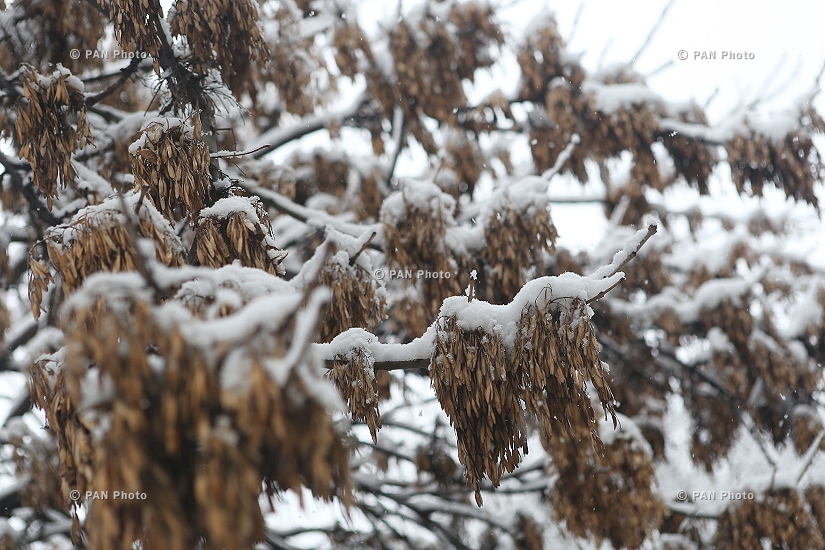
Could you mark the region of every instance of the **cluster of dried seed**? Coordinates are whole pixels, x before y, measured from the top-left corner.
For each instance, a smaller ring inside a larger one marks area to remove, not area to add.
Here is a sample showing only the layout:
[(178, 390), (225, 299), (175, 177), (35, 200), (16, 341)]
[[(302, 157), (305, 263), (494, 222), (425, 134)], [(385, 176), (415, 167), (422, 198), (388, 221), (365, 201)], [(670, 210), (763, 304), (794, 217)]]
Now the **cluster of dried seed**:
[(142, 0), (138, 2), (127, 0), (96, 0), (103, 9), (109, 9), (109, 20), (114, 23), (115, 31), (115, 36), (123, 49), (127, 51), (141, 51), (149, 54), (156, 59), (158, 59), (162, 44), (160, 37), (165, 33), (161, 21), (163, 14), (159, 0)]
[(586, 416), (594, 446), (599, 450), (603, 447), (596, 428), (595, 414), (587, 390), (587, 382), (591, 383), (596, 390), (606, 415), (610, 414), (616, 420), (612, 392), (605, 379), (606, 370), (599, 357), (599, 345), (595, 331), (589, 317), (589, 308), (585, 302), (579, 299), (565, 299), (566, 304), (548, 302), (542, 310), (531, 304), (524, 309), (519, 324), (519, 333), (513, 354), (513, 363), (520, 378), (521, 397), (524, 402), (527, 413), (541, 425), (549, 435), (552, 421), (557, 421), (562, 429), (570, 431), (581, 414)]
[[(284, 268), (280, 265), (287, 253), (275, 246), (268, 214), (258, 198), (231, 197), (217, 201), (213, 207), (202, 211), (195, 225), (196, 238), (195, 245), (196, 258), (200, 265), (217, 268), (239, 260), (242, 266), (258, 268), (276, 275), (284, 273)], [(223, 209), (224, 201), (241, 201), (243, 208), (231, 208)]]
[(377, 431), (382, 427), (379, 406), (379, 393), (371, 354), (363, 349), (358, 348), (350, 350), (346, 355), (335, 355), (334, 364), (328, 375), (346, 402), (353, 420), (366, 422), (370, 431), (373, 441), (377, 443)]
[(497, 487), (504, 471), (513, 472), (527, 451), (527, 430), (524, 412), (519, 402), (519, 380), (507, 357), (507, 351), (500, 337), (478, 328), (468, 330), (461, 327), (455, 317), (441, 317), (437, 323), (437, 334), (430, 366), (430, 374), (436, 395), (456, 432), (459, 460), (465, 467), (465, 478), (470, 488), (474, 490), (476, 503), (480, 506), (482, 502), (480, 483), (486, 477)]
[(355, 262), (351, 262), (349, 254), (341, 253), (333, 256), (325, 265), (320, 276), (320, 282), (332, 290), (332, 298), (320, 330), (320, 341), (329, 342), (336, 336), (351, 328), (363, 328), (373, 332), (380, 321), (385, 318), (386, 294), (369, 272)]
[[(306, 369), (299, 365), (277, 384), (264, 365), (284, 356), (297, 325), (293, 313), (273, 334), (267, 329), (256, 331), (251, 339), (207, 353), (209, 344), (189, 340), (176, 325), (170, 330), (163, 311), (154, 309), (139, 292), (130, 290), (72, 304), (62, 319), (66, 336), (65, 361), (41, 361), (32, 370), (32, 394), (34, 403), (43, 409), (57, 436), (64, 497), (72, 490), (142, 492), (147, 498), (139, 500), (109, 499), (88, 502), (89, 546), (96, 550), (129, 548), (136, 540), (145, 545), (179, 549), (195, 548), (200, 540), (205, 548), (249, 548), (262, 539), (264, 526), (259, 500), (262, 486), (270, 493), (307, 486), (317, 496), (328, 499), (338, 495), (348, 501), (348, 456), (324, 404), (311, 393)], [(241, 386), (222, 384), (222, 369), (236, 368), (238, 357), (246, 357), (250, 372)], [(92, 394), (109, 396), (89, 403), (89, 384), (96, 386)], [(181, 318), (181, 327), (200, 321)]]
[(452, 484), (457, 469), (457, 465), (441, 441), (434, 438), (430, 443), (418, 447), (415, 458), (415, 465), (419, 474), (424, 473), (432, 475), (437, 483), (442, 486), (446, 486)]
[(484, 299), (492, 303), (509, 303), (527, 281), (526, 272), (542, 264), (544, 253), (551, 254), (555, 251), (556, 229), (552, 222), (546, 205), (534, 204), (522, 210), (517, 209), (509, 200), (502, 208), (491, 215), (484, 228), (486, 246), (482, 252), (486, 280)]
[[(139, 261), (136, 245), (127, 225), (132, 223), (123, 212), (121, 201), (114, 197), (99, 205), (88, 207), (74, 216), (68, 224), (52, 227), (46, 232), (44, 240), (50, 264), (58, 274), (64, 297), (78, 289), (89, 275), (99, 272), (135, 271)], [(150, 204), (144, 202), (138, 203), (130, 199), (136, 209), (137, 222), (134, 228), (137, 237), (151, 240), (155, 246), (155, 258), (166, 266), (178, 266), (184, 263), (185, 250), (173, 229)], [(35, 317), (39, 317), (43, 293), (54, 278), (44, 261), (31, 257), (29, 295)]]
[(583, 70), (576, 64), (565, 59), (564, 52), (564, 42), (558, 31), (555, 20), (551, 17), (547, 21), (546, 25), (527, 37), (524, 44), (516, 56), (521, 69), (522, 77), (522, 89), (520, 93), (520, 99), (542, 102), (552, 80), (558, 77), (562, 77), (572, 84), (574, 88), (579, 88), (585, 76)]
[(65, 504), (62, 498), (61, 491), (60, 465), (57, 453), (57, 446), (55, 440), (49, 436), (45, 438), (34, 433), (20, 421), (12, 427), (7, 425), (7, 432), (10, 436), (9, 441), (13, 447), (12, 456), (17, 476), (29, 480), (21, 492), (21, 501), (24, 506), (29, 506), (40, 512), (44, 512), (49, 509), (63, 509)]
[[(105, 30), (101, 15), (94, 4), (83, 0), (20, 0), (13, 3), (15, 25), (5, 27), (3, 39), (0, 43), (0, 65), (6, 72), (11, 73), (23, 63), (29, 63), (41, 70), (61, 64), (76, 73), (82, 72), (82, 70), (100, 66), (102, 62), (100, 58), (82, 56), (78, 59), (72, 59), (70, 52), (74, 49), (82, 51), (95, 49)], [(32, 40), (30, 36), (36, 36), (38, 40)]]
[(650, 534), (658, 529), (663, 519), (666, 507), (650, 488), (655, 474), (651, 458), (634, 440), (619, 438), (607, 446), (602, 457), (595, 456), (587, 429), (586, 419), (582, 416), (575, 420), (575, 425), (571, 431), (551, 440), (543, 437), (543, 443), (551, 456), (559, 478), (555, 485), (552, 498), (553, 514), (559, 520), (564, 520), (568, 529), (577, 536), (584, 537), (594, 536), (600, 545), (603, 540), (609, 540), (614, 548), (639, 548)]
[(251, 67), (253, 62), (265, 64), (267, 51), (258, 24), (258, 14), (255, 4), (249, 0), (177, 0), (171, 18), (170, 25), (173, 33), (186, 36), (192, 55), (191, 65), (198, 74), (206, 74), (215, 64), (219, 68), (224, 81), (236, 93), (253, 89)]
[(268, 62), (262, 79), (266, 82), (272, 82), (278, 90), (278, 95), (285, 110), (290, 113), (302, 116), (310, 114), (321, 102), (320, 92), (313, 75), (326, 70), (326, 64), (320, 53), (314, 44), (315, 36), (302, 36), (300, 22), (303, 17), (302, 13), (291, 10), (289, 4), (280, 2), (276, 8), (271, 22), (277, 23), (277, 33), (267, 33), (267, 46), (269, 50)]
[(374, 60), (367, 36), (358, 24), (351, 20), (336, 20), (333, 36), (333, 47), (335, 51), (335, 60), (341, 74), (353, 79), (359, 74), (363, 74), (366, 64)]
[(790, 133), (782, 139), (774, 139), (754, 131), (749, 135), (737, 134), (725, 144), (733, 181), (740, 192), (744, 192), (748, 183), (750, 192), (756, 195), (761, 195), (763, 186), (770, 183), (782, 188), (787, 196), (798, 200), (800, 199), (818, 207), (818, 201), (814, 192), (814, 183), (821, 180), (825, 167), (812, 139), (811, 132), (825, 132), (825, 122), (814, 110), (803, 115), (811, 120), (808, 127)]
[(147, 195), (158, 210), (170, 221), (177, 221), (189, 215), (194, 219), (210, 198), (210, 158), (209, 149), (205, 142), (201, 140), (198, 117), (194, 117), (195, 127), (191, 132), (186, 129), (183, 121), (176, 119), (166, 119), (166, 123), (156, 122), (150, 123), (144, 130), (139, 142), (131, 148), (131, 164), (137, 190), (139, 190), (148, 185)]
[(72, 154), (92, 141), (91, 132), (86, 119), (85, 98), (82, 89), (77, 87), (79, 81), (65, 70), (57, 71), (50, 76), (44, 78), (30, 67), (26, 67), (22, 81), (24, 94), (27, 101), (19, 103), (17, 109), (16, 134), (20, 147), (19, 156), (28, 160), (32, 168), (33, 183), (46, 198), (49, 209), (58, 193), (58, 184), (65, 188), (74, 182), (76, 175), (71, 158)]
[(781, 489), (767, 492), (761, 500), (747, 500), (726, 510), (719, 519), (714, 543), (716, 548), (764, 548), (763, 540), (767, 539), (769, 545), (774, 548), (802, 548), (817, 550), (825, 549), (825, 539), (822, 534), (822, 526), (817, 526), (817, 520), (806, 507), (803, 498), (793, 489)]
[[(410, 311), (394, 308), (398, 319), (415, 335), (421, 334), (435, 319), (445, 298), (459, 294), (461, 290), (457, 275), (459, 263), (464, 263), (463, 259), (454, 257), (446, 241), (446, 230), (455, 224), (452, 214), (456, 203), (449, 195), (438, 194), (426, 206), (403, 199), (406, 191), (402, 189), (403, 215), (397, 217), (396, 202), (385, 200), (381, 213), (385, 239), (385, 251), (389, 269), (423, 271), (451, 275), (425, 279), (404, 278), (405, 285), (416, 285), (420, 298), (412, 297), (406, 303)], [(408, 184), (415, 185), (416, 181)]]
[(428, 153), (437, 155), (438, 149), (432, 135), (423, 122), (425, 115), (452, 126), (457, 124), (457, 109), (467, 104), (462, 84), (463, 79), (472, 79), (476, 68), (491, 66), (493, 60), (490, 49), (503, 42), (503, 35), (489, 8), (473, 3), (454, 3), (447, 22), (428, 10), (417, 20), (399, 22), (398, 26), (389, 32), (390, 48), (396, 78), (390, 78), (374, 66), (366, 72), (369, 94), (378, 100), (385, 116), (391, 116), (396, 106), (404, 110), (406, 128)]
[[(682, 133), (670, 131), (660, 135), (664, 146), (673, 160), (675, 172), (680, 175), (689, 183), (696, 186), (701, 194), (708, 194), (707, 183), (713, 168), (718, 163), (718, 157), (710, 146), (698, 140), (689, 138)], [(689, 109), (685, 109), (677, 114), (678, 119), (682, 122), (707, 126), (708, 121), (703, 111), (697, 105), (692, 105)]]

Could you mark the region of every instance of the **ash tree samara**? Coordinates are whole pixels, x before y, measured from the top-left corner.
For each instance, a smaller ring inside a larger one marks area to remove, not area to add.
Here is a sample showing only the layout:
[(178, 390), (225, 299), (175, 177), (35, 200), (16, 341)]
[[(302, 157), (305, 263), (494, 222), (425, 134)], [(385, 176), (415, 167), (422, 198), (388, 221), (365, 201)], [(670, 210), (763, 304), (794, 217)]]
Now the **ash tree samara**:
[[(491, 4), (473, 1), (423, 1), (367, 33), (347, 0), (174, 0), (7, 0), (0, 3), (1, 247), (4, 410), (0, 488), (0, 548), (189, 549), (311, 548), (444, 549), (643, 548), (825, 548), (825, 477), (822, 458), (825, 267), (806, 251), (819, 217), (823, 164), (816, 147), (825, 124), (813, 107), (819, 81), (780, 114), (761, 113), (758, 100), (711, 124), (698, 103), (670, 103), (652, 91), (630, 63), (589, 71), (566, 45), (551, 13), (537, 13), (522, 35), (507, 33)], [(601, 235), (598, 247), (580, 253), (558, 245), (553, 211), (588, 202), (575, 223)], [(506, 61), (518, 68), (520, 80), (471, 103), (476, 75)], [(602, 191), (558, 198), (559, 180)], [(395, 169), (411, 151), (423, 160), (413, 168)]]

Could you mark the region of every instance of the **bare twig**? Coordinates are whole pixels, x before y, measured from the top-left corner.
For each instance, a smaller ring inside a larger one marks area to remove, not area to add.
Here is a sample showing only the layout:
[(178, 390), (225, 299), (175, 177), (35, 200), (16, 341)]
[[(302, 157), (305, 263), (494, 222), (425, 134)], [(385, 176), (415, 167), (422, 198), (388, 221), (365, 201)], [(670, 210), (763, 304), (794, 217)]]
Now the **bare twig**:
[(134, 75), (143, 59), (144, 58), (135, 56), (130, 62), (129, 65), (120, 71), (120, 76), (117, 81), (101, 92), (92, 96), (87, 97), (85, 101), (87, 108), (92, 107), (101, 102), (114, 93), (130, 78)]
[(393, 121), (393, 141), (395, 145), (392, 158), (385, 176), (385, 181), (389, 184), (392, 178), (403, 146), (406, 127), (406, 121), (403, 109), (397, 105), (394, 110)]
[(265, 144), (253, 149), (248, 151), (242, 152), (232, 152), (228, 151), (222, 152), (218, 152), (210, 154), (210, 158), (231, 159), (238, 158), (242, 156), (251, 155), (260, 151), (272, 149), (274, 147), (269, 144)]
[(18, 167), (9, 159), (4, 154), (0, 153), (0, 164), (2, 164), (5, 170), (5, 174), (9, 175), (12, 184), (24, 197), (27, 201), (31, 210), (47, 225), (52, 226), (60, 223), (56, 216), (42, 203), (31, 185), (25, 185), (18, 171)]
[(354, 265), (358, 258), (369, 246), (373, 240), (377, 235), (377, 231), (373, 231), (370, 236), (367, 240), (356, 253), (356, 254), (351, 257), (349, 263), (350, 266), (354, 266)]
[(649, 45), (653, 37), (663, 22), (668, 12), (675, 2), (675, 0), (671, 0), (663, 9), (658, 20), (651, 29), (645, 40), (639, 49), (629, 62), (629, 66), (632, 67), (641, 55)]

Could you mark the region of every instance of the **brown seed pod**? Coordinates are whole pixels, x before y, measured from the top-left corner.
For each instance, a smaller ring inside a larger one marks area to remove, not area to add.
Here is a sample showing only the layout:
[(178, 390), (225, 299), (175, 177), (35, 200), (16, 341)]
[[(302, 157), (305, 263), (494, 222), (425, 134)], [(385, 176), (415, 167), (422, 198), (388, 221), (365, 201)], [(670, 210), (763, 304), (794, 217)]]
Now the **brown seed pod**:
[[(67, 303), (61, 318), (68, 346), (52, 363), (42, 362), (33, 369), (33, 399), (44, 411), (57, 436), (64, 490), (123, 491), (146, 495), (138, 499), (100, 499), (89, 502), (90, 548), (106, 550), (138, 542), (172, 548), (192, 548), (199, 539), (214, 548), (248, 548), (262, 539), (263, 521), (259, 501), (262, 485), (269, 493), (306, 486), (319, 498), (338, 496), (349, 503), (348, 456), (327, 409), (338, 404), (316, 386), (323, 383), (311, 354), (299, 355), (293, 367), (286, 364), (293, 340), (303, 341), (299, 295), (271, 296), (264, 317), (247, 308), (214, 320), (199, 320), (173, 301), (159, 308), (154, 305), (138, 274), (98, 275)], [(226, 330), (226, 326), (241, 327), (246, 336)], [(318, 301), (312, 298), (311, 303), (317, 315)]]
[(195, 226), (196, 238), (196, 257), (201, 266), (222, 267), (238, 259), (243, 266), (257, 268), (276, 275), (285, 273), (281, 263), (287, 253), (279, 249), (274, 242), (268, 214), (257, 197), (236, 197), (220, 199), (211, 207), (202, 210)]
[(361, 257), (357, 241), (338, 234), (338, 244), (334, 247), (332, 256), (327, 260), (321, 272), (320, 282), (332, 290), (332, 298), (320, 330), (320, 341), (329, 342), (336, 336), (352, 328), (360, 328), (374, 331), (380, 321), (385, 319), (386, 291), (373, 277), (370, 262), (358, 262)]
[(526, 411), (541, 425), (548, 436), (553, 431), (551, 427), (564, 429), (572, 437), (576, 421), (583, 413), (596, 450), (601, 453), (602, 443), (597, 432), (595, 417), (586, 385), (588, 380), (596, 390), (604, 411), (616, 421), (612, 392), (605, 379), (606, 371), (598, 355), (599, 346), (594, 329), (589, 318), (589, 308), (582, 299), (563, 299), (562, 303), (548, 301), (542, 309), (530, 303), (523, 311), (519, 323), (518, 339), (513, 352), (513, 362), (520, 378), (521, 398), (524, 402)]
[(20, 493), (23, 506), (29, 506), (40, 512), (44, 512), (49, 509), (62, 509), (65, 503), (61, 497), (61, 489), (60, 466), (57, 450), (57, 442), (49, 435), (44, 437), (33, 432), (23, 422), (13, 418), (6, 426), (6, 433), (13, 448), (12, 457), (17, 475), (29, 480)]
[(825, 548), (825, 540), (812, 515), (806, 508), (804, 502), (796, 490), (789, 489), (769, 490), (761, 500), (746, 500), (739, 504), (729, 507), (719, 518), (714, 544), (718, 549), (763, 548), (762, 540), (767, 539), (774, 548), (804, 548), (814, 550)]
[(825, 169), (821, 156), (812, 139), (812, 134), (825, 132), (825, 123), (815, 111), (799, 112), (800, 121), (799, 129), (789, 130), (784, 136), (767, 135), (758, 130), (748, 129), (737, 134), (726, 142), (725, 146), (733, 180), (740, 193), (748, 191), (755, 195), (761, 195), (764, 184), (771, 183), (782, 189), (788, 197), (805, 201), (818, 208), (818, 201), (814, 192), (814, 182), (819, 181)]
[(24, 95), (27, 101), (19, 103), (17, 109), (16, 135), (20, 145), (19, 156), (28, 160), (32, 168), (33, 185), (45, 196), (49, 209), (58, 193), (58, 185), (64, 188), (73, 184), (77, 174), (71, 159), (72, 154), (92, 142), (92, 135), (86, 119), (85, 99), (82, 82), (65, 69), (60, 69), (46, 77), (39, 75), (33, 68), (26, 66), (22, 80)]
[(194, 220), (198, 213), (211, 198), (210, 158), (208, 145), (201, 140), (199, 118), (194, 116), (195, 127), (190, 130), (182, 119), (168, 118), (146, 124), (140, 138), (129, 147), (136, 189), (148, 188), (147, 195), (158, 210), (170, 221), (178, 221), (189, 215)]
[[(44, 240), (50, 263), (59, 276), (64, 296), (68, 296), (82, 285), (89, 275), (102, 271), (108, 272), (133, 271), (137, 269), (137, 251), (125, 224), (131, 223), (122, 210), (122, 204), (119, 198), (112, 198), (103, 203), (85, 208), (76, 214), (68, 224), (52, 227), (46, 232)], [(137, 194), (124, 199), (128, 208), (136, 210), (138, 223), (135, 229), (139, 237), (151, 240), (155, 246), (155, 259), (167, 266), (182, 266), (185, 250), (173, 229), (163, 217), (149, 204), (141, 201)], [(30, 298), (35, 316), (39, 317), (43, 293), (53, 279), (45, 263), (32, 257), (30, 261)]]
[[(379, 397), (377, 383), (371, 354), (362, 348), (351, 348), (345, 355), (337, 354), (334, 358), (334, 364), (328, 375), (338, 389), (342, 397), (347, 403), (352, 419), (359, 421), (365, 421), (368, 425), (373, 442), (377, 443), (377, 432), (381, 427), (381, 420), (379, 408)], [(354, 334), (351, 330), (348, 334)]]
[[(577, 536), (584, 537), (594, 536), (600, 545), (605, 538), (616, 548), (639, 548), (650, 534), (657, 530), (663, 519), (666, 508), (650, 487), (654, 479), (654, 470), (649, 450), (640, 433), (630, 434), (622, 430), (605, 448), (603, 457), (597, 457), (589, 440), (586, 418), (583, 414), (574, 421), (575, 425), (571, 431), (550, 439), (545, 436), (542, 441), (551, 456), (559, 476), (552, 495), (553, 514), (559, 520), (564, 520), (568, 529)], [(623, 419), (623, 424), (630, 424), (630, 419)]]
[(157, 60), (162, 46), (160, 37), (165, 31), (162, 27), (161, 20), (163, 13), (159, 0), (142, 0), (138, 2), (127, 0), (111, 0), (108, 4), (101, 0), (97, 0), (101, 7), (109, 10), (109, 20), (113, 22), (115, 27), (115, 36), (124, 51), (141, 51), (147, 53)]
[[(385, 248), (389, 268), (395, 270), (409, 270), (414, 273), (420, 271), (438, 274), (438, 277), (424, 278), (404, 278), (404, 284), (417, 286), (421, 296), (420, 302), (410, 304), (421, 309), (412, 311), (414, 315), (423, 317), (427, 327), (434, 320), (445, 297), (460, 294), (461, 289), (457, 276), (459, 264), (465, 260), (455, 258), (446, 240), (447, 229), (456, 225), (453, 216), (456, 201), (433, 184), (421, 181), (406, 181), (401, 192), (386, 198), (382, 206), (381, 216), (386, 244)], [(396, 312), (401, 314), (398, 318), (412, 332), (422, 327), (414, 326), (402, 312)]]
[(171, 14), (170, 21), (171, 31), (176, 34), (186, 36), (191, 52), (191, 65), (198, 74), (206, 74), (210, 68), (217, 67), (230, 89), (237, 94), (247, 91), (254, 91), (254, 81), (251, 69), (253, 63), (265, 64), (268, 52), (258, 25), (258, 13), (255, 3), (248, 0), (177, 0)]
[(500, 336), (488, 333), (482, 328), (468, 330), (461, 327), (454, 316), (438, 318), (437, 335), (430, 366), (430, 376), (438, 400), (456, 431), (459, 461), (466, 467), (465, 476), (468, 484), (475, 492), (476, 503), (480, 506), (482, 502), (480, 483), (486, 476), (496, 487), (505, 471), (512, 472), (520, 462), (522, 453), (527, 454), (527, 441), (525, 417), (518, 398), (518, 379), (508, 360), (506, 350)]
[(482, 253), (486, 281), (484, 299), (493, 303), (509, 303), (528, 280), (532, 278), (528, 273), (538, 268), (543, 264), (545, 254), (551, 254), (555, 252), (556, 229), (551, 220), (546, 199), (546, 193), (526, 193), (527, 189), (519, 188), (504, 193), (484, 222), (485, 246)]

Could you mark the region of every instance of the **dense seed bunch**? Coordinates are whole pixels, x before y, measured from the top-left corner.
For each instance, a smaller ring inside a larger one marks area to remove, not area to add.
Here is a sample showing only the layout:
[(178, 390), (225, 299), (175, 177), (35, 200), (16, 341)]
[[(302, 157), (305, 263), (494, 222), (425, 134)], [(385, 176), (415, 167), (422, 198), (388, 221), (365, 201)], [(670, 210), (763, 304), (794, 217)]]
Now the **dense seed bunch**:
[(23, 505), (31, 507), (39, 512), (44, 512), (49, 509), (61, 509), (65, 506), (61, 493), (60, 463), (58, 459), (56, 441), (50, 437), (45, 438), (35, 433), (21, 421), (12, 421), (7, 424), (6, 434), (13, 448), (12, 457), (17, 475), (28, 480), (21, 492), (21, 498)]
[(86, 117), (85, 99), (81, 82), (64, 69), (59, 70), (47, 77), (41, 76), (30, 67), (26, 67), (23, 78), (23, 89), (26, 102), (19, 103), (17, 109), (16, 135), (20, 145), (19, 157), (28, 160), (32, 168), (33, 183), (46, 198), (50, 209), (58, 190), (58, 185), (64, 188), (74, 183), (76, 172), (71, 159), (71, 154), (93, 141)]
[(378, 406), (379, 402), (379, 393), (371, 355), (364, 350), (356, 348), (345, 355), (335, 355), (333, 368), (329, 371), (329, 376), (347, 403), (352, 419), (358, 421), (365, 421), (368, 425), (373, 442), (377, 443), (377, 432), (381, 427), (381, 418)]
[[(708, 193), (707, 183), (713, 168), (718, 163), (718, 157), (714, 149), (698, 140), (692, 139), (678, 132), (666, 132), (661, 135), (662, 143), (667, 150), (673, 160), (675, 172), (680, 175), (689, 183), (694, 184), (703, 195)], [(682, 122), (694, 124), (707, 125), (708, 121), (703, 111), (696, 104), (683, 110), (677, 114), (677, 118)]]
[(172, 33), (186, 36), (192, 55), (192, 67), (200, 74), (205, 74), (212, 66), (217, 65), (224, 80), (235, 94), (253, 88), (251, 66), (254, 61), (263, 65), (266, 61), (266, 48), (258, 24), (258, 14), (255, 4), (249, 0), (177, 0), (170, 22)]
[(802, 114), (802, 118), (806, 118), (810, 121), (808, 126), (789, 133), (780, 139), (768, 137), (757, 131), (752, 131), (750, 135), (737, 134), (725, 144), (733, 180), (740, 193), (746, 190), (745, 185), (748, 184), (751, 192), (761, 196), (763, 185), (771, 183), (782, 189), (788, 197), (804, 200), (818, 208), (818, 201), (814, 192), (814, 182), (820, 181), (825, 173), (825, 167), (812, 139), (812, 132), (825, 132), (825, 123), (816, 112), (811, 111)]
[(368, 270), (350, 260), (350, 255), (346, 253), (339, 253), (332, 256), (325, 265), (321, 273), (320, 282), (332, 290), (332, 299), (320, 330), (320, 341), (329, 342), (336, 336), (351, 328), (362, 328), (373, 332), (380, 321), (385, 318), (386, 296), (385, 290), (379, 286)]
[(161, 21), (163, 14), (159, 0), (142, 0), (138, 1), (126, 0), (111, 0), (107, 3), (103, 0), (96, 0), (102, 8), (109, 10), (109, 18), (115, 25), (115, 36), (122, 48), (126, 51), (141, 51), (149, 54), (157, 60), (162, 44), (160, 37), (165, 33)]
[(791, 489), (770, 490), (761, 500), (746, 500), (725, 510), (719, 520), (715, 540), (715, 547), (721, 549), (756, 548), (764, 547), (762, 540), (767, 539), (773, 548), (804, 548), (814, 550), (825, 548), (825, 540), (815, 518), (806, 507), (804, 501), (796, 491)]
[[(348, 502), (348, 456), (327, 412), (328, 403), (319, 401), (308, 388), (318, 382), (303, 358), (291, 370), (275, 375), (267, 365), (283, 360), (297, 326), (295, 313), (288, 313), (273, 333), (266, 323), (251, 329), (250, 337), (232, 346), (219, 345), (217, 355), (201, 337), (216, 332), (172, 303), (160, 310), (149, 304), (146, 290), (123, 287), (121, 292), (102, 292), (107, 298), (78, 300), (68, 305), (62, 318), (67, 347), (50, 361), (42, 360), (32, 369), (32, 397), (56, 431), (65, 498), (70, 490), (145, 492), (145, 500), (110, 499), (89, 501), (90, 547), (101, 550), (129, 548), (135, 540), (153, 547), (188, 549), (203, 541), (204, 548), (249, 548), (263, 537), (263, 521), (259, 501), (262, 485), (270, 493), (307, 486), (317, 496), (329, 499), (336, 495)], [(200, 322), (204, 328), (192, 330), (192, 325)], [(246, 373), (232, 373), (233, 369), (247, 369)]]
[(263, 78), (268, 82), (272, 82), (278, 90), (278, 95), (285, 110), (290, 113), (302, 116), (309, 114), (322, 102), (322, 93), (316, 81), (317, 76), (326, 70), (326, 63), (314, 42), (314, 36), (302, 36), (301, 27), (302, 13), (286, 2), (278, 2), (274, 8), (274, 13), (269, 23), (277, 28), (275, 32), (268, 30), (266, 34), (267, 47), (269, 51), (268, 62)]
[(525, 404), (526, 411), (549, 433), (552, 421), (570, 434), (579, 416), (583, 414), (587, 421), (594, 446), (601, 452), (602, 444), (596, 429), (595, 416), (587, 390), (587, 381), (591, 383), (596, 390), (605, 412), (616, 420), (612, 393), (605, 378), (606, 370), (599, 357), (599, 346), (594, 329), (590, 321), (587, 303), (579, 299), (573, 299), (568, 305), (549, 302), (540, 310), (533, 304), (526, 307), (519, 322), (519, 334), (513, 354), (513, 362), (520, 377), (521, 396)]
[(541, 102), (548, 90), (548, 84), (557, 77), (562, 77), (572, 84), (574, 88), (578, 88), (585, 76), (582, 70), (578, 65), (565, 58), (563, 40), (558, 32), (556, 23), (553, 18), (549, 18), (546, 25), (538, 29), (532, 34), (528, 36), (523, 46), (518, 53), (517, 57), (522, 73), (522, 89), (520, 93), (520, 98)]
[(148, 190), (147, 195), (158, 210), (170, 221), (177, 221), (189, 215), (193, 220), (209, 199), (211, 186), (209, 148), (200, 136), (199, 120), (196, 116), (194, 129), (186, 129), (184, 121), (177, 119), (167, 119), (163, 122), (152, 122), (144, 128), (142, 137), (130, 147), (132, 172), (134, 176), (136, 189), (140, 190), (146, 185)]
[(281, 263), (287, 253), (279, 249), (274, 242), (268, 214), (258, 198), (232, 197), (217, 201), (212, 207), (202, 210), (195, 226), (196, 238), (196, 257), (200, 265), (218, 268), (239, 260), (242, 266), (255, 267), (276, 275), (285, 273)]
[(527, 272), (542, 264), (544, 254), (551, 254), (555, 251), (556, 229), (552, 222), (546, 205), (533, 205), (519, 210), (511, 201), (507, 201), (502, 207), (491, 215), (484, 229), (486, 246), (482, 252), (485, 266), (485, 274), (489, 285), (484, 298), (492, 303), (508, 303), (529, 279)]
[(466, 330), (460, 327), (455, 317), (443, 317), (438, 320), (436, 341), (430, 367), (430, 374), (435, 393), (457, 434), (459, 459), (466, 468), (465, 475), (468, 485), (475, 491), (475, 500), (480, 507), (482, 500), (479, 483), (486, 477), (496, 486), (505, 471), (512, 472), (527, 452), (526, 421), (518, 397), (518, 379), (508, 360), (506, 350), (500, 337), (486, 332), (480, 328)]
[[(49, 261), (59, 277), (62, 287), (63, 296), (67, 296), (81, 286), (89, 275), (99, 272), (135, 271), (139, 263), (137, 246), (127, 226), (133, 222), (123, 213), (121, 200), (114, 198), (82, 210), (72, 218), (68, 224), (50, 228), (44, 239)], [(134, 208), (136, 223), (134, 227), (137, 237), (151, 240), (154, 245), (155, 259), (167, 266), (178, 266), (183, 264), (185, 251), (173, 229), (149, 203), (138, 202), (139, 196), (132, 196), (124, 201), (128, 208)], [(39, 318), (43, 293), (53, 279), (47, 265), (33, 256), (30, 260), (30, 298), (34, 316)]]
[(556, 439), (543, 438), (543, 442), (552, 458), (559, 477), (554, 488), (552, 499), (553, 513), (558, 520), (564, 520), (568, 529), (577, 536), (584, 537), (594, 536), (599, 544), (607, 538), (615, 548), (639, 548), (650, 533), (657, 530), (662, 521), (666, 508), (652, 490), (654, 470), (651, 458), (643, 443), (635, 439), (619, 438), (606, 446), (601, 457), (596, 456), (589, 441), (586, 419), (583, 415), (574, 420), (575, 426), (569, 432), (563, 431)]
[(457, 275), (459, 264), (466, 260), (455, 258), (446, 240), (447, 229), (455, 225), (452, 214), (455, 208), (455, 201), (449, 196), (441, 193), (433, 185), (427, 200), (420, 202), (416, 185), (424, 182), (409, 182), (402, 192), (385, 200), (380, 214), (386, 243), (385, 250), (389, 269), (420, 271), (449, 275), (436, 278), (404, 278), (404, 284), (416, 287), (417, 297), (411, 297), (407, 304), (411, 310), (406, 311), (396, 308), (397, 316), (410, 332), (417, 335), (423, 333), (435, 318), (445, 298), (460, 294), (461, 290)]
[[(15, 25), (4, 25), (4, 35), (0, 45), (0, 66), (8, 73), (14, 72), (21, 63), (28, 63), (42, 71), (60, 64), (76, 73), (80, 73), (84, 69), (101, 66), (101, 60), (92, 56), (72, 59), (70, 53), (73, 48), (82, 52), (95, 49), (105, 30), (101, 14), (93, 3), (82, 0), (17, 0), (13, 5)], [(5, 9), (0, 3), (0, 9)], [(37, 39), (31, 40), (34, 35)]]

